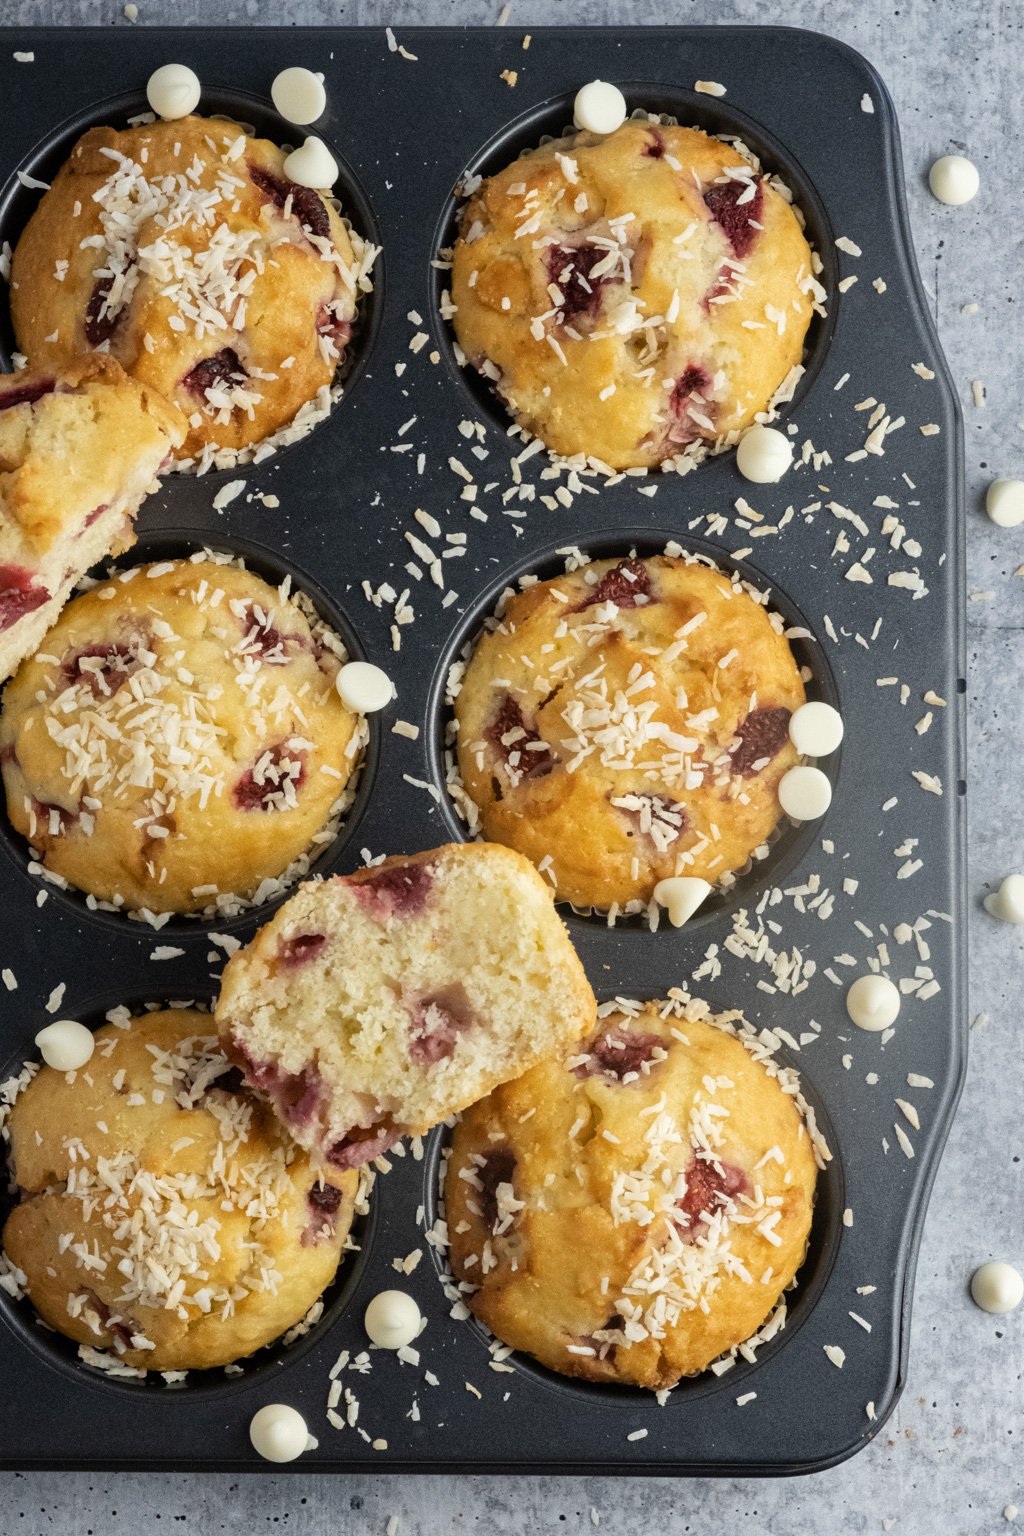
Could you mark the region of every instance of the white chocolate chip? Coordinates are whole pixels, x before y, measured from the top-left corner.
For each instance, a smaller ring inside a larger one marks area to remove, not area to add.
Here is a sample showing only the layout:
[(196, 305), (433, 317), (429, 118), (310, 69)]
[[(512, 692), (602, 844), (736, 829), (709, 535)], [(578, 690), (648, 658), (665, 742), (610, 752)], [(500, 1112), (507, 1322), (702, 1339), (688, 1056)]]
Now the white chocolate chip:
[(857, 1027), (868, 1032), (880, 1032), (892, 1026), (898, 1016), (900, 1008), (900, 993), (894, 983), (884, 976), (872, 973), (858, 977), (849, 988), (846, 1001), (848, 1014)]
[(789, 769), (780, 780), (778, 794), (783, 811), (794, 820), (802, 822), (816, 820), (825, 814), (831, 802), (831, 785), (826, 775), (818, 768), (801, 765)]
[(932, 192), (939, 201), (950, 206), (961, 206), (973, 199), (979, 190), (980, 180), (977, 169), (972, 162), (962, 155), (943, 156), (933, 164), (929, 172), (929, 184)]
[(418, 1336), (422, 1320), (421, 1313), (415, 1300), (405, 1292), (394, 1290), (387, 1290), (377, 1294), (369, 1303), (364, 1314), (364, 1326), (372, 1343), (386, 1349), (397, 1350), (409, 1344)]
[(615, 132), (626, 120), (627, 108), (624, 96), (616, 86), (602, 80), (594, 80), (582, 87), (574, 98), (574, 125), (579, 129), (605, 135)]
[(327, 189), (333, 186), (339, 174), (338, 165), (322, 141), (311, 136), (305, 139), (301, 147), (293, 151), (286, 157), (283, 167), (285, 176), (298, 185), (314, 189)]
[(290, 1462), (298, 1458), (307, 1448), (309, 1437), (305, 1420), (297, 1410), (285, 1404), (276, 1403), (263, 1406), (252, 1418), (249, 1428), (250, 1441), (258, 1454), (266, 1460), (278, 1463)]
[(349, 709), (364, 715), (376, 712), (386, 707), (396, 695), (389, 676), (380, 668), (370, 663), (356, 661), (347, 663), (340, 669), (336, 681), (336, 687), (343, 704)]
[(58, 1071), (64, 1072), (75, 1071), (82, 1067), (91, 1059), (94, 1049), (93, 1033), (77, 1021), (69, 1020), (59, 1020), (45, 1027), (35, 1037), (35, 1042), (46, 1064)]
[(194, 112), (199, 103), (201, 94), (201, 83), (195, 72), (185, 65), (171, 63), (158, 68), (149, 78), (146, 89), (147, 98), (151, 108), (158, 117), (167, 120), (175, 120), (185, 117)]
[(683, 926), (702, 904), (712, 889), (711, 885), (703, 878), (675, 876), (663, 879), (655, 885), (653, 895), (658, 904), (666, 909), (671, 925), (677, 928)]
[(778, 429), (762, 425), (755, 425), (746, 432), (739, 442), (736, 460), (739, 471), (746, 479), (754, 483), (765, 484), (778, 482), (790, 467), (794, 454), (793, 441)]
[(986, 494), (986, 510), (992, 522), (1001, 527), (1014, 527), (1024, 522), (1024, 481), (1017, 479), (998, 479), (991, 483)]
[(821, 701), (810, 701), (797, 708), (790, 717), (789, 728), (790, 740), (798, 752), (808, 757), (817, 758), (828, 756), (836, 750), (843, 739), (844, 727), (841, 715), (830, 705)]
[(1005, 877), (997, 891), (986, 896), (983, 904), (990, 915), (1003, 922), (1016, 925), (1024, 924), (1024, 874), (1013, 873)]
[(1010, 1264), (998, 1261), (985, 1263), (974, 1272), (970, 1285), (972, 1298), (978, 1307), (989, 1313), (1004, 1314), (1014, 1310), (1024, 1298), (1024, 1277)]
[(322, 116), (326, 108), (326, 94), (322, 77), (305, 68), (294, 66), (281, 71), (275, 78), (271, 87), (271, 96), (276, 109), (288, 122), (304, 126), (313, 122)]

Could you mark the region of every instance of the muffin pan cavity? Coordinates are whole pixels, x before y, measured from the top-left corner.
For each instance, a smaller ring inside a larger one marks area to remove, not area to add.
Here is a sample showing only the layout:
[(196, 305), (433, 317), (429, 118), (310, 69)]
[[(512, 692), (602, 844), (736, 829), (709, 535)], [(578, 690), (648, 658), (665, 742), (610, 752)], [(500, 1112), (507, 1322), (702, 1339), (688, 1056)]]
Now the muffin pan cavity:
[[(194, 937), (211, 930), (231, 933), (248, 932), (271, 916), (299, 880), (333, 874), (349, 862), (353, 837), (371, 797), (381, 749), (380, 717), (368, 715), (361, 727), (364, 738), (355, 769), (342, 797), (345, 806), (334, 813), (315, 844), (280, 877), (283, 889), (254, 904), (250, 901), (231, 902), (226, 910), (158, 917), (158, 927), (143, 916), (91, 898), (69, 885), (65, 886), (42, 869), (27, 841), (11, 824), (4, 796), (0, 811), (0, 844), (22, 873), (57, 906), (75, 920), (148, 939)], [(353, 623), (310, 574), (267, 547), (242, 537), (225, 540), (214, 534), (200, 542), (190, 530), (164, 530), (146, 537), (144, 533), (130, 551), (96, 569), (92, 577), (175, 560), (185, 561), (206, 554), (244, 566), (277, 590), (287, 579), (291, 596), (302, 594), (311, 604), (307, 617), (317, 619), (343, 643), (349, 661), (365, 660), (365, 652)]]
[[(795, 153), (752, 116), (720, 98), (652, 80), (629, 81), (609, 76), (623, 92), (630, 117), (674, 122), (742, 145), (757, 158), (763, 172), (788, 188), (809, 242), (823, 264), (818, 278), (831, 296), (824, 316), (813, 314), (805, 343), (802, 374), (792, 401), (780, 406), (781, 426), (807, 397), (827, 358), (836, 322), (835, 286), (838, 272), (829, 217), (818, 191)], [(443, 318), (449, 281), (446, 258), (458, 236), (464, 186), (498, 173), (528, 151), (573, 131), (573, 90), (545, 100), (509, 122), (470, 155), (438, 217), (430, 276), (434, 338), (447, 366), (477, 416), (506, 431), (513, 420), (495, 388), (475, 368), (461, 361), (451, 324)], [(699, 467), (705, 471), (718, 455)]]
[[(32, 146), (0, 189), (0, 249), (13, 251), (39, 200), (69, 156), (80, 137), (91, 128), (106, 125), (120, 130), (135, 122), (153, 119), (144, 91), (136, 90), (94, 102), (61, 123)], [(289, 150), (301, 144), (306, 131), (287, 122), (271, 106), (268, 99), (242, 91), (205, 86), (197, 114), (228, 122)], [(316, 423), (316, 430), (328, 423), (364, 374), (379, 330), (383, 308), (383, 255), (378, 253), (372, 273), (373, 291), (361, 295), (351, 334), (335, 379), (330, 414)], [(331, 116), (314, 131), (325, 139), (340, 170), (330, 199), (357, 235), (380, 249), (380, 232), (369, 198), (340, 146), (329, 136), (335, 130), (344, 145), (344, 123)], [(0, 365), (7, 370), (14, 367), (19, 354), (7, 300), (0, 304)], [(235, 473), (244, 473), (251, 454), (236, 466), (205, 471), (203, 478), (214, 484)], [(288, 428), (281, 428), (279, 454), (301, 446), (304, 438), (288, 442)]]
[[(541, 548), (514, 565), (469, 604), (457, 629), (453, 632), (435, 670), (429, 697), (427, 746), (433, 781), (445, 792), (440, 808), (452, 834), (464, 839), (470, 834), (456, 795), (463, 793), (455, 759), (457, 729), (451, 702), (451, 670), (469, 659), (487, 620), (493, 617), (505, 591), (518, 590), (523, 578), (545, 581), (562, 575), (566, 568), (566, 544)], [(599, 537), (581, 541), (582, 553), (593, 560), (622, 559), (634, 554), (642, 558), (670, 550), (736, 577), (759, 594), (770, 592), (767, 608), (781, 616), (787, 632), (793, 631), (790, 647), (804, 678), (808, 700), (820, 700), (840, 710), (840, 696), (828, 657), (806, 614), (755, 565), (726, 558), (719, 546), (668, 530), (631, 528), (603, 531)], [(701, 938), (740, 908), (751, 908), (768, 887), (778, 885), (789, 877), (823, 834), (823, 822), (794, 822), (780, 812), (780, 821), (765, 843), (765, 857), (748, 859), (746, 866), (714, 888), (686, 926), (687, 933), (699, 929)], [(658, 931), (652, 935), (647, 911), (617, 918), (615, 926), (635, 942), (672, 944), (679, 939), (663, 911)], [(598, 910), (576, 910), (564, 902), (561, 909), (575, 938), (580, 928), (607, 929), (608, 913)], [(829, 778), (834, 797), (839, 791), (842, 748), (816, 764)]]
[[(782, 1047), (772, 1056), (779, 1066), (798, 1070), (802, 1093), (833, 1156), (818, 1175), (811, 1229), (806, 1252), (794, 1285), (785, 1295), (785, 1322), (770, 1338), (754, 1347), (754, 1361), (736, 1355), (734, 1364), (718, 1374), (710, 1369), (681, 1381), (668, 1395), (664, 1409), (673, 1416), (674, 1426), (701, 1409), (697, 1406), (718, 1393), (742, 1394), (758, 1385), (758, 1376), (781, 1354), (816, 1310), (837, 1256), (842, 1229), (842, 1213), (846, 1204), (843, 1160), (835, 1131), (816, 1086), (798, 1061)], [(650, 1407), (651, 1394), (640, 1387), (578, 1381), (551, 1370), (523, 1352), (509, 1350), (471, 1313), (460, 1324), (476, 1349), (507, 1365), (563, 1398), (563, 1406), (552, 1411), (574, 1413), (588, 1404), (614, 1410), (623, 1417)], [(444, 1182), (451, 1141), (451, 1128), (441, 1126), (429, 1138), (424, 1160), (422, 1197), (426, 1232), (445, 1220)], [(450, 1308), (457, 1291), (444, 1245), (431, 1246), (434, 1273)]]
[[(85, 1384), (107, 1396), (126, 1395), (138, 1403), (140, 1396), (195, 1405), (198, 1399), (217, 1403), (248, 1387), (270, 1394), (283, 1366), (301, 1363), (351, 1306), (375, 1241), (376, 1215), (372, 1189), (365, 1196), (362, 1186), (346, 1252), (333, 1280), (300, 1324), (231, 1367), (188, 1371), (182, 1380), (165, 1381), (160, 1372), (148, 1371), (144, 1376), (121, 1374), (81, 1359), (78, 1345), (44, 1324), (27, 1297), (14, 1298), (0, 1285), (0, 1320), (33, 1355), (64, 1378), (65, 1388)], [(80, 1000), (71, 995), (62, 1006), (62, 1015), (76, 1019), (94, 1032), (106, 1023), (109, 1010), (126, 1006), (133, 1016), (163, 1008), (211, 1008), (213, 997), (208, 985), (187, 999), (132, 996), (109, 992)], [(0, 1082), (18, 1078), (25, 1064), (39, 1061), (39, 1052), (29, 1036), (18, 1050), (0, 1065)], [(0, 1140), (0, 1228), (18, 1194), (9, 1187), (6, 1140)], [(210, 1034), (217, 1033), (211, 1014)]]

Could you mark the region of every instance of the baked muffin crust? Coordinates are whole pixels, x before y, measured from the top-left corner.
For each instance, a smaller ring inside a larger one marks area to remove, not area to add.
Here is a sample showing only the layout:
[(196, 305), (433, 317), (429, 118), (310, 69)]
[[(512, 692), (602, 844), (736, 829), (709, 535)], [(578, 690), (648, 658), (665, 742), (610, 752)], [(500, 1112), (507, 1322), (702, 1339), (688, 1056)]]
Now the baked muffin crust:
[(713, 1017), (701, 1002), (638, 1004), (635, 1012), (602, 1009), (596, 1032), (575, 1054), (551, 1058), (466, 1111), (454, 1132), (445, 1189), (451, 1265), (469, 1306), (503, 1343), (531, 1354), (551, 1369), (588, 1380), (665, 1390), (754, 1335), (769, 1318), (803, 1260), (810, 1228), (819, 1157), (828, 1151), (797, 1109), (795, 1079), (773, 1077), (732, 1033), (743, 1021), (735, 1014)]
[(283, 175), (284, 151), (224, 120), (194, 117), (118, 130), (97, 126), (82, 136), (36, 210), (14, 251), (11, 279), (12, 313), (19, 346), (37, 368), (60, 367), (82, 353), (110, 353), (134, 377), (179, 405), (189, 424), (179, 459), (221, 464), (248, 453), (316, 402), (326, 410), (327, 393), (346, 348), (374, 253), (337, 214), (327, 194), (296, 186)]
[(541, 868), (561, 899), (579, 906), (637, 911), (651, 900), (656, 882), (673, 875), (698, 876), (715, 885), (746, 864), (781, 819), (776, 786), (798, 757), (788, 738), (789, 714), (805, 700), (804, 684), (781, 623), (743, 584), (693, 557), (661, 555), (596, 561), (517, 592), (474, 648), (455, 700), (460, 801), (487, 838), (515, 846)]
[(490, 380), (516, 420), (560, 456), (582, 455), (612, 469), (665, 464), (688, 467), (712, 444), (730, 444), (770, 403), (799, 365), (812, 310), (824, 297), (800, 222), (778, 186), (731, 145), (692, 129), (632, 119), (607, 137), (579, 132), (527, 153), (477, 187), (462, 212), (451, 272), (455, 335), (469, 363)]
[(96, 1049), (87, 1067), (66, 1075), (44, 1066), (19, 1096), (9, 1118), (11, 1167), (22, 1196), (3, 1226), (4, 1251), (26, 1278), (26, 1292), (45, 1322), (80, 1344), (111, 1351), (128, 1367), (173, 1371), (220, 1366), (250, 1354), (301, 1321), (336, 1272), (351, 1227), (358, 1175), (330, 1169), (321, 1176), (281, 1130), (269, 1107), (237, 1084), (237, 1075), (221, 1052), (208, 1013), (174, 1009), (121, 1018), (96, 1031)]
[(83, 593), (68, 606), (39, 655), (23, 664), (5, 692), (0, 720), (0, 757), (10, 819), (51, 872), (101, 900), (146, 913), (228, 911), (274, 890), (277, 879), (316, 842), (358, 765), (366, 725), (341, 702), (335, 682), (345, 655), (341, 642), (319, 623), (314, 630), (298, 602), (240, 567), (204, 559), (136, 567)]

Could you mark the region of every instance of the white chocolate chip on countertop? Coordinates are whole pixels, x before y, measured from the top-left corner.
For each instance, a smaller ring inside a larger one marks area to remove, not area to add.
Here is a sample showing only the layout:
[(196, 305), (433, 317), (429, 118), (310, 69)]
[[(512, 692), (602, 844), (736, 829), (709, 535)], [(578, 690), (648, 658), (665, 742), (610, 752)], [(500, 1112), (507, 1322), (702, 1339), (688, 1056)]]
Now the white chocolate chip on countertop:
[(1024, 924), (1024, 874), (1012, 873), (1004, 878), (996, 892), (991, 893), (984, 898), (985, 909), (991, 916), (1005, 923), (1016, 925)]
[(1024, 480), (1005, 478), (995, 480), (989, 485), (986, 495), (986, 510), (992, 522), (1001, 527), (1014, 527), (1024, 522)]
[(974, 1272), (970, 1284), (971, 1296), (978, 1307), (987, 1312), (995, 1314), (1004, 1314), (1016, 1309), (1024, 1297), (1024, 1277), (1010, 1264), (1000, 1261), (992, 1261), (981, 1266)]
[(939, 201), (950, 206), (959, 206), (971, 201), (979, 191), (980, 181), (977, 169), (971, 161), (961, 155), (949, 155), (936, 160), (931, 167), (928, 178), (931, 191)]

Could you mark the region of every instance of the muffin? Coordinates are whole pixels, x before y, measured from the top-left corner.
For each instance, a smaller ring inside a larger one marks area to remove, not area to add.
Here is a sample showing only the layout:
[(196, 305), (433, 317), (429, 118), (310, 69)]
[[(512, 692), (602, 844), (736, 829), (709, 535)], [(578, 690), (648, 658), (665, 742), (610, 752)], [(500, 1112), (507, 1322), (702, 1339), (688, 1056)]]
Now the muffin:
[(353, 1168), (380, 1154), (402, 1134), (424, 1131), (552, 1052), (562, 1052), (593, 1027), (597, 1004), (544, 883), (522, 856), (498, 846), (452, 845), (363, 869), (351, 876), (305, 885), (225, 968), (215, 1016), (226, 1051), (241, 1065), (248, 1081), (269, 1097), (296, 1140), (329, 1167)]
[(651, 900), (656, 882), (672, 875), (701, 877), (714, 885), (745, 866), (780, 820), (777, 783), (798, 758), (787, 733), (790, 714), (806, 699), (803, 682), (778, 616), (769, 612), (760, 594), (695, 558), (665, 555), (598, 561), (525, 588), (513, 597), (476, 645), (455, 700), (460, 801), (490, 840), (511, 844), (541, 868), (561, 898), (578, 906), (636, 911)]
[(553, 1056), (467, 1111), (455, 1131), (446, 1175), (445, 1198), (452, 1270), (471, 1310), (502, 1341), (566, 1375), (657, 1390), (668, 1389), (751, 1337), (770, 1316), (803, 1261), (810, 1229), (817, 1171), (812, 1134), (798, 1109), (793, 1074), (772, 1075), (731, 1032), (739, 1015), (709, 1017), (706, 1005), (686, 1000), (685, 1004), (649, 1003), (629, 1013), (604, 1010), (596, 1033), (569, 1058)]
[(298, 186), (285, 178), (283, 150), (227, 121), (196, 116), (117, 130), (98, 126), (82, 136), (27, 225), (12, 258), (11, 307), (18, 344), (36, 368), (58, 368), (82, 353), (109, 352), (139, 382), (157, 389), (181, 408), (190, 428), (179, 457), (224, 464), (286, 427), (323, 392), (323, 402), (350, 339), (358, 298), (365, 289), (374, 252), (342, 221), (326, 194)]
[(463, 209), (453, 257), (451, 297), (456, 338), (468, 362), (491, 382), (517, 422), (561, 456), (583, 455), (609, 469), (691, 463), (710, 445), (728, 444), (768, 406), (799, 364), (812, 312), (825, 294), (813, 276), (812, 253), (785, 191), (735, 147), (696, 130), (631, 119), (611, 135), (575, 133), (529, 152), (478, 186)]
[(336, 678), (346, 655), (340, 641), (299, 602), (242, 567), (201, 559), (136, 567), (74, 598), (45, 640), (45, 649), (21, 667), (5, 691), (0, 721), (0, 756), (9, 818), (52, 874), (106, 903), (151, 914), (238, 910), (241, 902), (277, 892), (280, 877), (325, 837), (359, 761), (366, 728), (337, 695)]
[(104, 556), (127, 549), (134, 541), (131, 523), (144, 497), (156, 487), (156, 478), (185, 437), (186, 421), (157, 392), (128, 378), (112, 359), (104, 357), (69, 363), (62, 372), (28, 372), (0, 377), (0, 681), (10, 675), (21, 660), (32, 653), (57, 616), (83, 572)]
[(250, 1354), (301, 1321), (336, 1273), (351, 1226), (358, 1175), (314, 1170), (265, 1105), (237, 1083), (238, 1075), (221, 1052), (208, 1014), (174, 1008), (108, 1024), (96, 1032), (96, 1050), (86, 1069), (65, 1074), (44, 1066), (16, 1101), (9, 1120), (11, 1169), (21, 1197), (2, 1229), (6, 1255), (26, 1277), (25, 1290), (45, 1323), (80, 1344), (113, 1351), (124, 1364), (143, 1369), (174, 1371), (220, 1366)]

